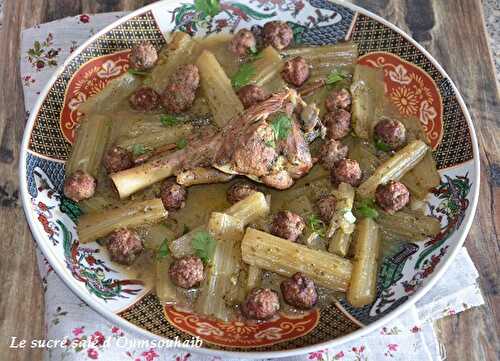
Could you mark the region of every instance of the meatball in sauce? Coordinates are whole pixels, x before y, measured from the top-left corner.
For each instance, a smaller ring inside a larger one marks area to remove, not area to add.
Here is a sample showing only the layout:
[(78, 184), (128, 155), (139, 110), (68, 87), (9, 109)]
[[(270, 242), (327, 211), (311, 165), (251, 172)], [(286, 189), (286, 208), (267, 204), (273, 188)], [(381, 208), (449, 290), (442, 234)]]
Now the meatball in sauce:
[(279, 21), (272, 21), (265, 24), (262, 30), (263, 41), (266, 46), (271, 46), (278, 50), (282, 50), (289, 46), (293, 40), (293, 31), (287, 23)]
[(81, 170), (77, 170), (72, 174), (66, 177), (64, 184), (64, 195), (69, 198), (76, 202), (90, 198), (94, 195), (97, 184), (96, 179), (91, 175)]
[(130, 266), (142, 252), (144, 248), (142, 240), (137, 233), (126, 228), (121, 228), (116, 230), (109, 235), (107, 243), (107, 247), (111, 260), (120, 264)]
[(244, 317), (254, 320), (268, 320), (277, 314), (280, 308), (279, 298), (276, 291), (266, 288), (256, 288), (251, 291), (244, 302), (241, 306), (241, 311)]
[(152, 43), (148, 41), (143, 41), (132, 48), (129, 60), (131, 68), (140, 71), (145, 71), (149, 70), (154, 67), (158, 59), (158, 55), (156, 50)]
[(169, 271), (169, 276), (173, 283), (179, 287), (187, 289), (192, 288), (199, 285), (204, 278), (204, 267), (203, 263), (199, 257), (193, 256), (186, 256), (175, 260), (170, 266)]
[(347, 183), (356, 188), (361, 182), (362, 176), (362, 172), (358, 162), (355, 160), (345, 158), (339, 161), (335, 164), (331, 171), (331, 180), (333, 184), (337, 186), (341, 183)]
[(303, 232), (305, 228), (305, 223), (301, 216), (295, 213), (288, 211), (279, 211), (274, 217), (271, 226), (271, 233), (276, 236), (295, 242), (300, 236)]
[(375, 198), (377, 203), (382, 209), (391, 214), (393, 214), (403, 208), (409, 203), (410, 199), (410, 193), (406, 186), (402, 183), (397, 181), (390, 181), (386, 184), (382, 185), (382, 184), (377, 187), (375, 194)]
[(308, 277), (301, 272), (297, 272), (290, 278), (284, 281), (279, 285), (284, 299), (286, 303), (298, 309), (305, 310), (310, 309), (315, 306), (318, 300), (318, 294), (314, 282)]
[(174, 211), (183, 208), (187, 197), (187, 193), (186, 189), (182, 186), (171, 180), (166, 180), (162, 185), (160, 189), (160, 197), (162, 200), (164, 207), (169, 211)]
[(269, 97), (261, 86), (250, 84), (240, 88), (237, 93), (237, 94), (245, 109), (249, 108), (254, 105), (268, 98)]

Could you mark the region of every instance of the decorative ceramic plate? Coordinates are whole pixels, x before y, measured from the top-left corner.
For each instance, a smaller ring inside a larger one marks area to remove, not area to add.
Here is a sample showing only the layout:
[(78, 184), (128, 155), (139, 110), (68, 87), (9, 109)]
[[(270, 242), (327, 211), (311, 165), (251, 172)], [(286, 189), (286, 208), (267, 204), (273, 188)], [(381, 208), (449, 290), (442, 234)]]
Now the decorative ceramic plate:
[[(324, 0), (261, 0), (180, 2), (171, 0), (158, 2), (126, 16), (97, 34), (75, 51), (54, 76), (41, 96), (28, 122), (22, 147), (20, 179), (24, 208), (32, 231), (41, 249), (57, 273), (77, 295), (110, 321), (150, 338), (187, 339), (196, 334), (205, 341), (203, 351), (209, 353), (227, 352), (239, 357), (275, 357), (296, 354), (341, 343), (368, 333), (406, 310), (429, 290), (442, 274), (462, 245), (473, 218), (479, 191), (479, 160), (477, 143), (471, 121), (462, 99), (452, 82), (436, 61), (420, 46), (400, 30), (382, 19), (358, 7)], [(282, 315), (275, 321), (252, 326), (237, 322), (223, 323), (161, 305), (155, 295), (140, 282), (118, 271), (96, 243), (80, 245), (74, 228), (81, 209), (62, 195), (65, 161), (68, 157), (74, 140), (74, 130), (81, 115), (78, 110), (79, 104), (102, 89), (106, 83), (128, 70), (129, 48), (140, 40), (150, 40), (158, 49), (166, 43), (164, 34), (178, 29), (199, 36), (221, 32), (233, 32), (243, 27), (249, 28), (276, 19), (287, 21), (294, 31), (294, 42), (301, 44), (326, 44), (350, 39), (359, 45), (359, 62), (374, 67), (384, 67), (386, 93), (401, 114), (418, 118), (426, 131), (441, 178), (441, 183), (428, 198), (428, 213), (440, 218), (442, 230), (434, 239), (405, 244), (391, 256), (383, 259), (379, 276), (377, 298), (373, 304), (356, 310), (345, 303), (344, 308), (365, 326), (361, 328), (333, 306), (294, 317)]]

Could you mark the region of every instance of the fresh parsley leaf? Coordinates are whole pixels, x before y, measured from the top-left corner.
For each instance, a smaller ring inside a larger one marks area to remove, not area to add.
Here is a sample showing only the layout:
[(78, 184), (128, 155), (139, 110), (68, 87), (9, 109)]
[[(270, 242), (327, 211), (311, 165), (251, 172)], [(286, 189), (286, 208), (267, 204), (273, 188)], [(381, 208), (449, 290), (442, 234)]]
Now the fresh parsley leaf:
[(284, 114), (280, 114), (272, 121), (271, 126), (273, 130), (275, 137), (275, 139), (279, 140), (283, 140), (287, 138), (289, 133), (291, 130), (292, 126), (292, 122), (290, 118)]
[(375, 147), (379, 150), (387, 152), (392, 150), (391, 146), (390, 146), (378, 138), (375, 138)]
[(308, 225), (312, 232), (313, 232), (317, 233), (320, 237), (324, 237), (325, 235), (325, 225), (323, 221), (318, 218), (315, 214), (313, 214), (309, 216), (308, 221)]
[(176, 117), (172, 115), (164, 114), (166, 115), (161, 115), (160, 120), (161, 124), (165, 126), (171, 126), (176, 125), (179, 121), (180, 120)]
[(366, 199), (368, 200), (363, 200), (358, 206), (356, 209), (358, 213), (360, 213), (363, 217), (368, 218), (376, 218), (380, 215), (379, 214), (375, 206), (373, 199)]
[(147, 151), (144, 145), (142, 144), (134, 144), (132, 147), (132, 152), (134, 156), (139, 156), (146, 153)]
[(147, 72), (141, 71), (135, 69), (129, 68), (128, 71), (128, 73), (133, 75), (140, 76), (146, 76), (150, 73)]
[(167, 257), (170, 253), (169, 247), (168, 244), (168, 239), (164, 239), (160, 246), (158, 250), (157, 257), (160, 259)]
[(240, 66), (238, 70), (231, 78), (231, 83), (234, 88), (237, 89), (249, 84), (252, 78), (255, 74), (256, 70), (253, 64), (249, 63), (245, 63)]
[(265, 144), (267, 147), (274, 148), (276, 147), (276, 144), (274, 140), (269, 140), (265, 142)]
[(262, 52), (259, 52), (256, 47), (253, 47), (249, 49), (249, 60), (252, 62), (256, 60), (261, 59), (263, 55), (262, 56)]
[(196, 10), (208, 16), (212, 17), (218, 14), (221, 10), (219, 0), (195, 0), (194, 3)]
[(328, 85), (332, 85), (336, 83), (345, 79), (346, 79), (346, 74), (343, 72), (336, 70), (334, 70), (330, 72), (330, 73), (327, 77), (325, 83)]
[(215, 251), (216, 241), (207, 231), (200, 231), (194, 235), (193, 240), (192, 238), (191, 244), (194, 250), (196, 255), (205, 263), (209, 263), (211, 260)]
[(182, 149), (186, 147), (188, 143), (186, 139), (184, 138), (179, 139), (176, 143), (176, 145), (178, 149)]

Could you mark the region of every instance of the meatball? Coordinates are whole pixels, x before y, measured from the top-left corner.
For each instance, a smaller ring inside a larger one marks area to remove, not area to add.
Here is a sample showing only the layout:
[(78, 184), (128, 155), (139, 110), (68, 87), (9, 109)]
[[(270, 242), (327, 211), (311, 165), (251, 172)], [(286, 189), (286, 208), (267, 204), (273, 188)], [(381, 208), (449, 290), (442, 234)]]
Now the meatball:
[(280, 309), (279, 298), (277, 292), (267, 288), (256, 288), (251, 291), (244, 302), (241, 306), (241, 311), (244, 316), (249, 319), (260, 320), (267, 320), (273, 317)]
[(351, 105), (352, 98), (350, 92), (344, 88), (339, 90), (333, 90), (327, 97), (325, 101), (325, 105), (328, 111), (332, 112), (337, 109), (349, 110)]
[(64, 192), (65, 196), (77, 202), (86, 199), (91, 198), (94, 194), (97, 183), (94, 177), (87, 173), (81, 170), (77, 170), (72, 174), (65, 179), (64, 186)]
[(304, 58), (299, 56), (289, 60), (285, 62), (282, 72), (282, 76), (285, 81), (295, 86), (300, 87), (309, 77), (309, 67)]
[(262, 30), (263, 41), (265, 45), (272, 46), (277, 50), (281, 50), (289, 46), (293, 39), (293, 32), (291, 28), (287, 23), (279, 21), (272, 21), (265, 24)]
[(106, 153), (103, 158), (103, 163), (108, 173), (114, 173), (130, 168), (134, 165), (130, 152), (122, 147), (117, 146), (110, 149)]
[(320, 219), (324, 222), (328, 224), (331, 220), (334, 214), (336, 207), (337, 200), (334, 195), (329, 194), (321, 197), (316, 201), (316, 206)]
[(199, 71), (198, 67), (193, 64), (187, 64), (178, 67), (175, 72), (170, 79), (170, 83), (174, 83), (181, 84), (187, 88), (196, 91), (199, 85), (200, 80)]
[(144, 41), (132, 47), (129, 62), (131, 68), (141, 71), (149, 70), (155, 65), (158, 59), (158, 55), (156, 50), (152, 43), (148, 41)]
[(323, 121), (327, 129), (327, 134), (328, 138), (337, 140), (343, 138), (349, 134), (351, 127), (351, 114), (343, 109), (338, 109), (331, 112), (327, 113), (324, 117)]
[(229, 203), (233, 204), (238, 202), (242, 200), (257, 191), (257, 187), (253, 184), (249, 182), (245, 181), (242, 181), (235, 183), (228, 189), (227, 194), (227, 199)]
[(162, 200), (164, 207), (169, 211), (174, 211), (180, 209), (184, 207), (187, 194), (186, 189), (182, 186), (173, 181), (166, 180), (162, 185), (160, 189), (160, 197)]
[(357, 186), (361, 183), (362, 174), (358, 161), (346, 158), (341, 160), (337, 162), (331, 170), (331, 180), (333, 184), (338, 186), (342, 182), (347, 183), (353, 186)]
[(160, 98), (159, 94), (155, 92), (152, 88), (146, 87), (141, 87), (134, 92), (129, 98), (129, 103), (132, 108), (136, 110), (143, 111), (151, 111), (157, 108), (160, 102)]
[(388, 213), (392, 214), (400, 210), (408, 204), (410, 200), (410, 195), (409, 191), (403, 183), (396, 181), (389, 181), (387, 184), (383, 185), (382, 184), (377, 187), (375, 194), (376, 201), (379, 206)]
[(280, 211), (274, 216), (273, 221), (271, 225), (271, 233), (279, 237), (287, 239), (293, 242), (295, 242), (302, 233), (305, 227), (305, 223), (301, 216), (298, 215), (289, 211)]
[(246, 109), (268, 98), (267, 94), (265, 92), (262, 87), (255, 85), (251, 84), (242, 87), (238, 90), (237, 94), (243, 105), (245, 109)]
[(232, 37), (229, 47), (230, 51), (239, 57), (243, 57), (247, 55), (256, 49), (256, 40), (254, 34), (250, 30), (246, 29), (241, 29)]
[(121, 228), (111, 233), (108, 238), (107, 247), (111, 260), (124, 265), (131, 265), (144, 248), (143, 243), (137, 233), (126, 228)]
[(180, 113), (190, 108), (195, 100), (195, 91), (191, 88), (181, 83), (170, 83), (166, 88), (161, 97), (162, 104), (169, 113)]
[(389, 146), (390, 149), (394, 150), (399, 148), (405, 144), (406, 140), (406, 130), (404, 126), (400, 121), (387, 118), (382, 118), (376, 125), (374, 129), (375, 137), (376, 138), (384, 143)]
[(188, 289), (193, 287), (199, 284), (203, 280), (204, 276), (204, 267), (203, 263), (199, 257), (190, 255), (192, 256), (185, 256), (181, 258), (174, 261), (170, 266), (169, 270), (169, 274), (170, 278), (174, 284), (180, 287)]
[(297, 272), (290, 278), (282, 282), (280, 286), (285, 302), (292, 306), (303, 310), (312, 308), (316, 303), (318, 299), (318, 296), (314, 282), (301, 272)]
[(325, 141), (322, 145), (320, 149), (320, 158), (322, 163), (325, 168), (330, 169), (334, 167), (335, 163), (342, 159), (346, 158), (348, 153), (348, 147), (340, 142), (333, 139), (330, 139)]

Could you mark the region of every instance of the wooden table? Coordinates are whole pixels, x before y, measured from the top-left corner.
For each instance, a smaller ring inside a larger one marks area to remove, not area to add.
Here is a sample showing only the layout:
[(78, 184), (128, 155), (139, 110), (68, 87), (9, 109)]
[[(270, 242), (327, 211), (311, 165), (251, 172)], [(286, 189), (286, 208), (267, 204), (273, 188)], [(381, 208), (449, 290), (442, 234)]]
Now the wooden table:
[[(498, 293), (500, 209), (500, 118), (499, 93), (486, 36), (480, 0), (357, 0), (353, 2), (384, 17), (411, 35), (435, 56), (457, 85), (468, 106), (475, 124), (481, 152), (481, 190), (478, 211), (466, 245), (481, 275), (480, 282), (487, 305), (436, 322), (440, 341), (446, 349), (448, 360), (498, 360), (500, 356), (500, 342), (498, 332), (500, 325), (500, 297)], [(3, 85), (0, 90), (0, 227), (1, 236), (0, 255), (0, 358), (7, 360), (41, 360), (41, 350), (14, 352), (7, 350), (10, 336), (28, 339), (43, 338), (44, 332), (43, 320), (44, 310), (42, 286), (37, 273), (33, 241), (24, 217), (18, 193), (18, 169), (19, 148), (25, 123), (22, 89), (19, 71), (19, 39), (21, 30), (36, 24), (82, 13), (93, 13), (135, 9), (152, 1), (130, 0), (5, 0), (3, 26), (0, 36), (0, 77)]]

